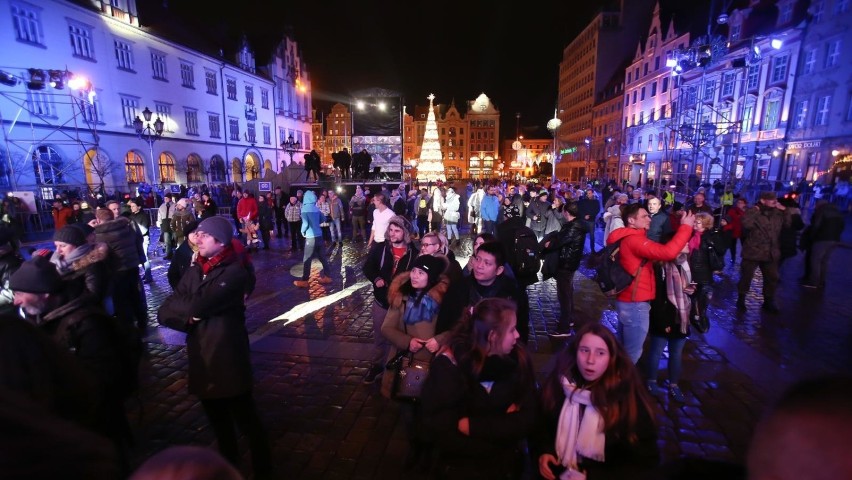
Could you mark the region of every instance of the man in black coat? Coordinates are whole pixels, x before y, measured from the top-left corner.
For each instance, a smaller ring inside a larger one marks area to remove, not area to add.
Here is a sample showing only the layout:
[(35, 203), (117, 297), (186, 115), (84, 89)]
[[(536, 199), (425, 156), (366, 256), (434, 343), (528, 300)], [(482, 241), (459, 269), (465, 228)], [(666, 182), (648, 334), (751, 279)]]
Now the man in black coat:
[(183, 275), (174, 293), (165, 300), (158, 312), (159, 323), (186, 332), (189, 373), (188, 390), (199, 397), (217, 438), (220, 453), (235, 466), (239, 465), (238, 439), (234, 430), (235, 423), (248, 438), (255, 478), (271, 478), (271, 452), (266, 433), (257, 411), (252, 394), (253, 385), (248, 336), (245, 325), (245, 298), (253, 289), (255, 282), (254, 273), (247, 256), (234, 249), (231, 223), (219, 216), (203, 220), (196, 229), (195, 237), (198, 248), (198, 259)]
[(351, 178), (351, 172), (352, 158), (348, 151), (348, 149), (344, 147), (340, 153), (339, 151), (339, 163), (342, 177), (345, 181)]
[(578, 201), (578, 219), (585, 227), (585, 231), (589, 232), (589, 246), (591, 253), (596, 253), (595, 242), (595, 227), (597, 217), (601, 210), (601, 204), (592, 188), (588, 187), (583, 198)]
[[(545, 263), (547, 267), (542, 270), (545, 279), (553, 275), (556, 279), (557, 296), (560, 306), (560, 315), (554, 337), (565, 337), (573, 335), (575, 324), (573, 316), (574, 296), (573, 280), (574, 274), (579, 267), (583, 252), (584, 240), (586, 232), (586, 222), (580, 221), (578, 204), (574, 202), (569, 202), (563, 208), (561, 213), (566, 221), (560, 231), (549, 234), (543, 241), (543, 248), (542, 253), (546, 256)], [(552, 263), (548, 257), (551, 252), (556, 261)]]

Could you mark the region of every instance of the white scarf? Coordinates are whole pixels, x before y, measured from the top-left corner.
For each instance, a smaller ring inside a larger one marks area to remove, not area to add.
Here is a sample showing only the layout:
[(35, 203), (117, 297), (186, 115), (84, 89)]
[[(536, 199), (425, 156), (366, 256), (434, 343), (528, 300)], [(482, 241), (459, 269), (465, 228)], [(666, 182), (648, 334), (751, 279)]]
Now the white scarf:
[[(605, 439), (603, 419), (591, 403), (591, 391), (578, 388), (563, 376), (560, 381), (566, 397), (559, 417), (556, 441), (556, 453), (562, 465), (577, 470), (577, 453), (588, 459), (604, 462)], [(580, 418), (581, 405), (586, 406), (582, 418)]]

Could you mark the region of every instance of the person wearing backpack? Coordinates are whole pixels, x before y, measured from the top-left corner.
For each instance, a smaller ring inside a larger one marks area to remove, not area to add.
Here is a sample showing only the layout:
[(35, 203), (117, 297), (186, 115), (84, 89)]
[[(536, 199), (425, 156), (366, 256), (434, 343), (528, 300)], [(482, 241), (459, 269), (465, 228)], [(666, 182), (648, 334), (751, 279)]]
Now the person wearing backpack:
[(586, 224), (578, 219), (580, 214), (577, 202), (569, 202), (561, 208), (560, 213), (565, 221), (558, 232), (554, 232), (545, 237), (542, 242), (542, 254), (546, 255), (552, 251), (556, 256), (555, 271), (548, 270), (542, 274), (547, 278), (551, 276), (556, 278), (557, 297), (560, 307), (560, 313), (555, 333), (550, 337), (555, 338), (563, 338), (574, 334), (573, 308), (574, 304), (573, 299), (574, 292), (573, 285), (574, 275), (579, 266), (583, 251), (587, 231)]
[(622, 220), (626, 227), (613, 230), (607, 239), (608, 245), (620, 242), (620, 248), (618, 254), (619, 262), (624, 270), (635, 277), (630, 285), (619, 293), (615, 302), (619, 320), (618, 329), (626, 351), (635, 364), (641, 356), (644, 342), (648, 333), (650, 301), (655, 298), (656, 286), (652, 265), (652, 261), (673, 261), (692, 235), (695, 216), (689, 212), (683, 217), (674, 237), (664, 245), (649, 240), (646, 235), (651, 223), (651, 217), (647, 210), (639, 204), (630, 204), (623, 207)]

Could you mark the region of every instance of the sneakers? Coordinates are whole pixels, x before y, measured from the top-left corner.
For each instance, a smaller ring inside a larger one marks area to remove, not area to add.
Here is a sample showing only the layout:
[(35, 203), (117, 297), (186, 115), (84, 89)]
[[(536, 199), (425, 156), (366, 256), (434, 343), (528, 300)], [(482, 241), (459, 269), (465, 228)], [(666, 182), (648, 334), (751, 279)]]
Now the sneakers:
[(364, 378), (362, 383), (367, 385), (375, 383), (376, 379), (381, 376), (384, 370), (382, 366), (378, 365), (373, 365), (367, 373)]
[(646, 387), (651, 395), (655, 395), (662, 392), (659, 386), (657, 381), (653, 380), (648, 380), (646, 383)]
[(685, 400), (684, 395), (680, 389), (678, 385), (672, 384), (669, 388), (669, 392), (673, 399), (677, 402), (683, 403)]
[(332, 283), (333, 280), (329, 277), (325, 276), (321, 276), (318, 280), (319, 283), (322, 284), (328, 284)]
[(560, 329), (558, 328), (552, 333), (547, 334), (550, 338), (557, 339), (567, 338), (575, 335), (574, 324), (570, 324), (568, 329)]
[(308, 288), (309, 286), (309, 282), (306, 280), (297, 280), (292, 283), (297, 287), (302, 288)]

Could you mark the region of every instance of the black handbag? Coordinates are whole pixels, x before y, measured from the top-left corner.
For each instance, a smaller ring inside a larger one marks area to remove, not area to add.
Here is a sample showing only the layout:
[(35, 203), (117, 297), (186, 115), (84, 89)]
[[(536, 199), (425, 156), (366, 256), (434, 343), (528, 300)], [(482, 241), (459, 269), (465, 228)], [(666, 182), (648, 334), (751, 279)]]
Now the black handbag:
[(409, 352), (401, 352), (407, 354), (400, 358), (398, 362), (398, 367), (395, 373), (391, 393), (393, 399), (404, 402), (417, 402), (420, 398), (423, 386), (429, 373), (429, 369), (430, 361), (414, 359), (414, 354)]

